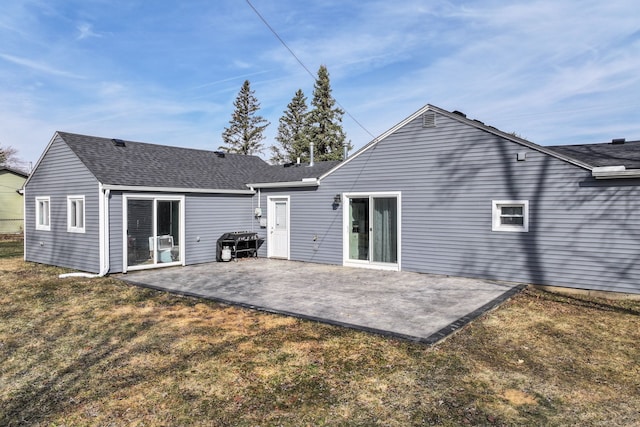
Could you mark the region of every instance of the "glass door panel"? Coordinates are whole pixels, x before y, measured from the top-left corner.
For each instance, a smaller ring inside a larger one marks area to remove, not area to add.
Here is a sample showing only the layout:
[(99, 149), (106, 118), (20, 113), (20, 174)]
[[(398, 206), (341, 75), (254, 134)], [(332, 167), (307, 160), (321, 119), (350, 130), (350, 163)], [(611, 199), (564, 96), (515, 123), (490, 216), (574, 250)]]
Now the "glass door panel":
[(374, 198), (373, 203), (374, 207), (373, 212), (373, 231), (372, 229), (373, 240), (372, 249), (374, 262), (393, 263), (397, 263), (397, 200), (394, 196), (390, 198)]
[(129, 199), (127, 202), (127, 238), (128, 266), (135, 266), (154, 263), (153, 254), (153, 200), (135, 200)]
[(349, 198), (349, 218), (350, 222), (349, 229), (349, 258), (353, 260), (369, 260), (369, 198)]
[(163, 263), (180, 261), (180, 252), (179, 248), (180, 242), (180, 236), (179, 232), (180, 228), (180, 201), (171, 201), (159, 200), (157, 203), (157, 226), (156, 245), (157, 257), (156, 259), (158, 263)]

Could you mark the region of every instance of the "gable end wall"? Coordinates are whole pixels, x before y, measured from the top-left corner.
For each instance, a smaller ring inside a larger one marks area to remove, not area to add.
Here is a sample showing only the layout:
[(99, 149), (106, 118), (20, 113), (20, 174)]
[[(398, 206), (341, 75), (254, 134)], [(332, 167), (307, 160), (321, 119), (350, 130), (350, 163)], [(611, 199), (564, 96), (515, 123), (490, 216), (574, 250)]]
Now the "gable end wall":
[[(98, 182), (60, 137), (56, 137), (33, 173), (25, 190), (25, 259), (29, 261), (71, 268), (94, 273), (99, 273), (99, 193)], [(67, 199), (68, 195), (85, 195), (85, 233), (71, 233), (67, 231)], [(50, 196), (50, 211), (51, 231), (35, 230), (36, 212), (35, 198)]]
[[(344, 205), (333, 211), (331, 202), (335, 194), (354, 192), (402, 192), (402, 231), (401, 270), (598, 290), (640, 293), (640, 196), (638, 180), (596, 182), (589, 171), (439, 114), (436, 128), (423, 128), (420, 117), (404, 126), (324, 179), (317, 191), (278, 191), (269, 194), (291, 194), (291, 258), (296, 260), (342, 264), (342, 212)], [(529, 233), (492, 231), (492, 200), (529, 200)], [(526, 152), (526, 161), (516, 161), (517, 152)], [(264, 191), (262, 203), (266, 206)]]

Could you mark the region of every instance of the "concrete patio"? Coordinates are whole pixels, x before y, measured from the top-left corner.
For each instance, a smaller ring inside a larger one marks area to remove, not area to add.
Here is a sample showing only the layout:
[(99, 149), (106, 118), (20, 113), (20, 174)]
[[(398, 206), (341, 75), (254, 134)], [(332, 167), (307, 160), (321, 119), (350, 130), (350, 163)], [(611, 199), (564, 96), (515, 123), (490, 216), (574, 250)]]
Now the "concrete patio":
[(132, 272), (117, 277), (129, 283), (179, 294), (204, 298), (224, 303), (317, 321), (430, 344), (437, 342), (483, 313), (495, 307), (522, 289), (523, 285), (486, 280), (404, 272), (385, 271), (260, 258), (247, 258), (234, 262), (223, 262)]

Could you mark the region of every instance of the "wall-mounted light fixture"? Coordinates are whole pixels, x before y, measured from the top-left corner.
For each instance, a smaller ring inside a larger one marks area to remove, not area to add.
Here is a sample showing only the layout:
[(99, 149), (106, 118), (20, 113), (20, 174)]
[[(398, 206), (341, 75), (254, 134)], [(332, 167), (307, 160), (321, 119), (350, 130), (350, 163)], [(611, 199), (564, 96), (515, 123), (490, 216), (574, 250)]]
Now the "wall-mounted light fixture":
[(339, 194), (334, 195), (333, 204), (338, 205), (341, 203), (341, 195)]

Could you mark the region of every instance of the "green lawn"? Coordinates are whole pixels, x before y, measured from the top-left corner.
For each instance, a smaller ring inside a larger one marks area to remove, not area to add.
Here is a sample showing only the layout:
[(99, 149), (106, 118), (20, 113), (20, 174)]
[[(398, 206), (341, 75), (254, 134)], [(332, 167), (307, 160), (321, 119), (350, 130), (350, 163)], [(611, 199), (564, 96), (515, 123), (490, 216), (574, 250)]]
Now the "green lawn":
[(387, 426), (430, 425), (458, 426), (463, 425), (627, 426), (640, 424), (640, 303), (563, 296), (528, 290), (467, 326), (446, 341), (430, 347), (341, 328), (133, 287), (113, 278), (91, 279), (57, 279), (58, 274), (66, 270), (24, 262), (15, 244), (2, 241), (0, 245), (0, 425), (134, 425), (233, 425), (248, 426), (383, 425)]

